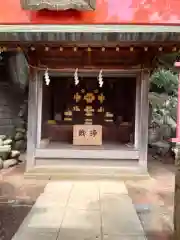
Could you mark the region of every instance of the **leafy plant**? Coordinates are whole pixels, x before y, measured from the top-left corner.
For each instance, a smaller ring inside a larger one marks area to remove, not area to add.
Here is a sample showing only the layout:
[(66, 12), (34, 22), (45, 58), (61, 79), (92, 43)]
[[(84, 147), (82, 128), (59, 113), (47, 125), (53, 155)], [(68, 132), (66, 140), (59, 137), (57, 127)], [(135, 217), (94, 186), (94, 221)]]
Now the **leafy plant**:
[[(156, 126), (158, 126), (157, 131), (159, 131), (161, 135), (158, 139), (166, 139), (167, 135), (167, 132), (169, 132), (169, 137), (174, 137), (176, 128), (176, 121), (177, 115), (176, 111), (177, 107), (178, 82), (178, 74), (173, 68), (173, 64), (171, 69), (166, 68), (170, 66), (170, 61), (169, 60), (168, 64), (164, 64), (164, 67), (161, 65), (154, 71), (151, 77), (149, 100), (152, 108), (151, 125)], [(168, 131), (164, 131), (164, 129), (168, 129)], [(158, 130), (161, 129), (161, 131)], [(174, 55), (172, 58), (173, 59)]]
[(177, 96), (178, 84), (178, 74), (171, 71), (172, 70), (167, 70), (163, 68), (159, 68), (152, 74), (151, 79), (151, 88), (153, 91), (153, 86), (157, 88), (156, 90), (158, 93), (163, 92), (171, 96)]

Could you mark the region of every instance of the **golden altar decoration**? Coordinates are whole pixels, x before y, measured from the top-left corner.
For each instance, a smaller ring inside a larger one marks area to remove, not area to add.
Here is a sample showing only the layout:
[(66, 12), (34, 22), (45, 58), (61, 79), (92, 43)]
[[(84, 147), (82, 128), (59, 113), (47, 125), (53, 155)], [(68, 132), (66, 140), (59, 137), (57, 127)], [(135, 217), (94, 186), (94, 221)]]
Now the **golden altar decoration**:
[(95, 88), (94, 93), (98, 94), (96, 93), (99, 93), (99, 91), (100, 90), (96, 89)]
[(56, 120), (48, 120), (48, 124), (52, 125), (56, 124)]
[(65, 121), (72, 121), (72, 111), (68, 109), (65, 113), (64, 111), (64, 117), (65, 115), (64, 120)]
[(98, 99), (101, 104), (103, 104), (103, 103), (105, 99), (105, 97), (102, 92), (99, 96), (98, 94)]
[(86, 106), (84, 110), (85, 114), (85, 116), (93, 116), (94, 108), (93, 110), (92, 106)]
[(104, 111), (104, 107), (101, 106), (97, 111), (99, 113), (103, 113)]
[(72, 116), (72, 111), (71, 110), (67, 110), (64, 114), (66, 116)]
[(113, 122), (113, 119), (114, 115), (112, 113), (108, 112), (106, 112), (105, 115), (105, 122)]
[(73, 109), (73, 111), (78, 112), (80, 112), (80, 110), (79, 106), (74, 106)]
[(109, 112), (106, 112), (105, 117), (109, 118), (113, 118), (113, 114)]
[(84, 100), (85, 100), (87, 104), (88, 102), (88, 104), (93, 102), (95, 99), (95, 97), (93, 93), (86, 93), (85, 97), (84, 95)]
[(84, 124), (87, 125), (92, 125), (92, 119), (85, 119), (85, 120)]
[(77, 104), (81, 99), (82, 97), (81, 96), (78, 92), (74, 94), (74, 97), (73, 97)]
[(66, 117), (65, 116), (64, 121), (72, 121), (72, 118), (68, 117)]

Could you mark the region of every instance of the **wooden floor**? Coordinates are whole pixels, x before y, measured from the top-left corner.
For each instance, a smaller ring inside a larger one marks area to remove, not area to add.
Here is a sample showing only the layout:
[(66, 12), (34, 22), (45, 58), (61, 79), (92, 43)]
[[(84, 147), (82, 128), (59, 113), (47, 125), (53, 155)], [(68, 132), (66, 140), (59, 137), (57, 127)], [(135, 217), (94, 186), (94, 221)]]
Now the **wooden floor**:
[(118, 150), (116, 149), (122, 150), (126, 150), (126, 151), (134, 149), (135, 150), (134, 146), (129, 144), (125, 145), (127, 144), (110, 143), (106, 143), (100, 146), (76, 146), (72, 144), (56, 142), (51, 142), (45, 147), (48, 149), (67, 149), (86, 150)]

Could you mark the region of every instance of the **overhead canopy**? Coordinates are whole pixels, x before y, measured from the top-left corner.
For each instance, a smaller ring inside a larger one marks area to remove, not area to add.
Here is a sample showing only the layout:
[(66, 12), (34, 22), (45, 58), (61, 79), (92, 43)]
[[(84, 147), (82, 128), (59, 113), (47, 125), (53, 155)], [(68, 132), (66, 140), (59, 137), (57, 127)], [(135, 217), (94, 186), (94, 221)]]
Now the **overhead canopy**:
[(40, 10), (45, 9), (58, 11), (56, 10), (65, 10), (72, 9), (81, 11), (88, 10), (95, 10), (96, 0), (45, 0), (47, 1), (41, 0), (21, 0), (21, 5), (23, 9), (28, 10)]

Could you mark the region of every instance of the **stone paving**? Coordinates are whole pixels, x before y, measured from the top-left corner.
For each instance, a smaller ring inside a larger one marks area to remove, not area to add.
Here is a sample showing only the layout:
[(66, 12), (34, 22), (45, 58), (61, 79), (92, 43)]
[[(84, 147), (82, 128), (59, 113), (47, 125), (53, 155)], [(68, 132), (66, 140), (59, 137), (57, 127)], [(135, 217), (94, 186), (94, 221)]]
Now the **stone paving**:
[(47, 240), (96, 240), (110, 240), (120, 239), (129, 240), (142, 240), (146, 239), (144, 233), (143, 229), (134, 207), (126, 189), (124, 182), (120, 181), (82, 181), (78, 182), (59, 181), (55, 182), (49, 182), (44, 191), (37, 200), (32, 209), (13, 238), (13, 240), (42, 240), (40, 239)]
[[(0, 171), (0, 240), (10, 240), (15, 233), (25, 217), (25, 221), (19, 230), (30, 221), (29, 229), (33, 229), (32, 221), (38, 221), (41, 225), (37, 226), (38, 234), (42, 235), (43, 239), (50, 238), (55, 236), (64, 240), (74, 238), (78, 235), (79, 240), (83, 239), (83, 236), (87, 236), (84, 240), (104, 239), (121, 240), (126, 239), (137, 240), (145, 239), (143, 235), (145, 233), (147, 240), (172, 240), (173, 220), (174, 179), (174, 166), (149, 161), (149, 170), (150, 178), (145, 180), (137, 179), (127, 180), (123, 182), (114, 183), (112, 188), (112, 182), (91, 182), (83, 186), (82, 182), (72, 183), (66, 183), (66, 191), (61, 185), (61, 190), (55, 187), (57, 182), (53, 183), (46, 180), (24, 179), (23, 175), (24, 171), (24, 164), (21, 165), (4, 172)], [(139, 236), (141, 227), (132, 227), (133, 224), (126, 224), (126, 226), (120, 228), (118, 224), (127, 223), (129, 220), (126, 213), (134, 214), (136, 209), (137, 214), (135, 220), (138, 216), (144, 231)], [(51, 231), (49, 231), (49, 223), (52, 219), (50, 209), (52, 210), (56, 219), (51, 227)], [(36, 215), (33, 211), (29, 218), (28, 214), (35, 202)], [(124, 236), (127, 232), (134, 236)], [(60, 225), (62, 230), (57, 232), (57, 228), (60, 230)], [(54, 210), (59, 206), (59, 211)], [(90, 231), (93, 227), (94, 231)], [(46, 201), (43, 197), (46, 196)], [(51, 193), (54, 191), (55, 195)], [(33, 220), (31, 218), (33, 213)]]

